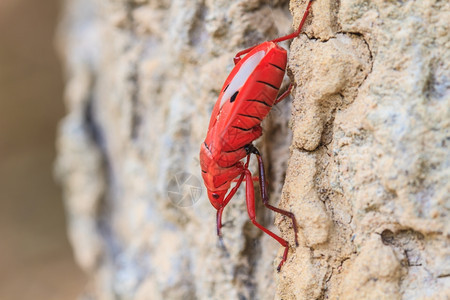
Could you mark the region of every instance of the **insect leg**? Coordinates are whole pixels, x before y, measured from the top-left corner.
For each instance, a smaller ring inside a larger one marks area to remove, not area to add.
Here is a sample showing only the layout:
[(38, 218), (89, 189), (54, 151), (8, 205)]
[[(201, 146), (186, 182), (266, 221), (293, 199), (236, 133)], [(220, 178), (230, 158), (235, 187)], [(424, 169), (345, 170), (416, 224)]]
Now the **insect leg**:
[[(310, 0), (302, 18), (302, 19), (298, 28), (296, 31), (288, 35), (277, 38), (278, 39), (271, 40), (271, 42), (277, 43), (283, 41), (295, 38), (299, 35), (308, 15), (311, 5), (314, 0)], [(237, 64), (241, 59), (240, 55), (241, 56), (248, 53), (249, 52), (257, 46), (257, 45), (238, 52), (234, 58), (234, 63)]]
[[(259, 181), (259, 176), (253, 176), (252, 179), (254, 181)], [(240, 180), (238, 179), (233, 179), (232, 182), (237, 182)]]
[(217, 234), (220, 238), (221, 236), (221, 228), (223, 224), (222, 223), (222, 216), (223, 210), (228, 203), (237, 191), (241, 184), (244, 178), (245, 173), (242, 173), (237, 181), (237, 183), (233, 188), (228, 194), (225, 199), (223, 203), (223, 206), (218, 209), (217, 212), (216, 218), (217, 228)]
[(276, 270), (279, 271), (286, 260), (289, 248), (288, 242), (277, 235), (257, 222), (256, 219), (255, 203), (254, 190), (252, 175), (250, 171), (247, 168), (244, 172), (246, 181), (246, 201), (249, 218), (251, 219), (252, 223), (264, 232), (269, 235), (280, 243), (285, 248), (282, 260), (281, 261)]
[(310, 0), (306, 9), (303, 16), (298, 28), (296, 31), (288, 35), (283, 36), (273, 40), (270, 41), (276, 43), (292, 39), (296, 37), (300, 34), (302, 28), (308, 16), (311, 5), (314, 0)]
[(292, 83), (290, 83), (288, 89), (281, 95), (275, 100), (274, 105), (275, 105), (280, 102), (287, 97), (290, 93), (292, 89)]
[(247, 149), (256, 155), (258, 160), (259, 172), (259, 176), (260, 180), (259, 180), (262, 199), (263, 202), (266, 207), (276, 212), (289, 217), (292, 221), (295, 237), (295, 241), (297, 247), (298, 243), (297, 232), (298, 232), (296, 219), (294, 214), (285, 210), (275, 207), (269, 204), (269, 200), (265, 178), (265, 173), (264, 164), (260, 153), (257, 148), (252, 145)]

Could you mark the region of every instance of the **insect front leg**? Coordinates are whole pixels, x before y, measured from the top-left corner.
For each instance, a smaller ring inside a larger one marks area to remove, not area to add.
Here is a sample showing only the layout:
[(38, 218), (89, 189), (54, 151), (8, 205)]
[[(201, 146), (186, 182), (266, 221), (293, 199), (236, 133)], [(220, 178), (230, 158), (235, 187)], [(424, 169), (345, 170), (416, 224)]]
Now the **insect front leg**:
[(216, 218), (217, 230), (217, 234), (221, 239), (221, 229), (223, 225), (222, 222), (222, 216), (223, 210), (235, 194), (240, 186), (244, 178), (245, 173), (242, 173), (237, 181), (237, 183), (228, 194), (224, 200), (223, 204), (217, 211)]
[(247, 209), (249, 217), (253, 224), (279, 242), (285, 248), (283, 256), (281, 261), (277, 268), (277, 271), (280, 271), (282, 266), (286, 260), (289, 248), (288, 242), (277, 235), (257, 222), (256, 219), (255, 201), (254, 192), (254, 187), (251, 173), (248, 169), (244, 170), (246, 182), (246, 199)]
[[(302, 28), (308, 16), (311, 5), (314, 0), (309, 0), (308, 4), (301, 21), (299, 26), (297, 30), (291, 34), (280, 37), (273, 40), (271, 40), (271, 42), (278, 43), (283, 41), (292, 39), (296, 37), (300, 34)], [(237, 53), (233, 60), (234, 60), (235, 65), (241, 60), (241, 56), (246, 54), (256, 47), (257, 46), (253, 46), (251, 47), (243, 50)]]

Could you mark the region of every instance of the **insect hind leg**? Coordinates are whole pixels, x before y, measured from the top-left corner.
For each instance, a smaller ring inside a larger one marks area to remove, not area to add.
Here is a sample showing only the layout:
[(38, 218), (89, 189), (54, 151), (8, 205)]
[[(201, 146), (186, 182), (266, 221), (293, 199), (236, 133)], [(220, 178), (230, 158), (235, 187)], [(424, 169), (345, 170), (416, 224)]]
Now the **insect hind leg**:
[(285, 248), (282, 259), (277, 268), (277, 271), (279, 271), (287, 259), (289, 249), (289, 245), (287, 241), (282, 238), (260, 224), (256, 220), (255, 200), (254, 193), (254, 188), (253, 184), (252, 175), (250, 171), (247, 169), (245, 170), (246, 188), (246, 201), (248, 214), (250, 219), (254, 225), (270, 236), (276, 240)]
[(265, 175), (264, 163), (263, 162), (262, 157), (258, 149), (251, 144), (250, 144), (247, 151), (249, 151), (257, 156), (258, 161), (259, 177), (259, 181), (262, 200), (264, 205), (268, 208), (287, 217), (288, 217), (292, 220), (292, 224), (295, 236), (295, 243), (298, 247), (298, 236), (297, 238), (298, 230), (295, 215), (291, 212), (275, 207), (269, 204), (269, 199), (268, 195), (266, 182)]

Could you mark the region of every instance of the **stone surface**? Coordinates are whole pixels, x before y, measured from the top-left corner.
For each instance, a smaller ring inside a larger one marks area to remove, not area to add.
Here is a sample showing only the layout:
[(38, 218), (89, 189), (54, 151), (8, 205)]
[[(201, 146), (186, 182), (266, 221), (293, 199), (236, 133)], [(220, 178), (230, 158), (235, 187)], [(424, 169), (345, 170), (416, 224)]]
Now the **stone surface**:
[[(91, 277), (91, 282), (84, 294), (86, 299), (445, 299), (450, 296), (449, 206), (450, 178), (449, 132), (450, 112), (450, 41), (449, 34), (450, 4), (445, 1), (315, 1), (303, 35), (291, 43), (288, 74), (295, 85), (292, 99), (277, 105), (264, 123), (264, 135), (257, 143), (265, 158), (270, 182), (271, 202), (295, 213), (300, 229), (299, 246), (290, 248), (288, 260), (279, 274), (275, 270), (283, 252), (275, 241), (255, 229), (248, 220), (243, 193), (239, 191), (224, 213), (224, 247), (220, 246), (215, 235), (215, 212), (203, 191), (197, 202), (187, 208), (174, 201), (170, 192), (177, 188), (175, 178), (185, 172), (201, 179), (198, 161), (199, 144), (203, 141), (212, 108), (225, 78), (233, 67), (232, 58), (238, 50), (291, 31), (292, 13), (294, 26), (299, 23), (307, 1), (221, 1), (201, 0), (107, 1), (67, 0), (59, 35), (60, 51), (65, 62), (67, 78), (66, 97), (67, 115), (61, 124), (58, 142), (59, 157), (55, 168), (64, 188), (69, 221), (69, 232), (78, 262)], [(291, 221), (258, 207), (258, 219), (294, 244)]]

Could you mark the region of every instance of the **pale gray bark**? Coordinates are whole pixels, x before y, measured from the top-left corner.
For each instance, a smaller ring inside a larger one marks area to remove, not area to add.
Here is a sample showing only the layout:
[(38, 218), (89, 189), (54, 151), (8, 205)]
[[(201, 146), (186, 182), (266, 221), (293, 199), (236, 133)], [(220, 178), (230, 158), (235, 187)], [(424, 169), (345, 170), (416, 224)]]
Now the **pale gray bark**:
[[(58, 141), (57, 173), (64, 187), (71, 242), (78, 262), (90, 276), (91, 282), (85, 293), (87, 299), (327, 299), (446, 299), (449, 295), (449, 167), (448, 132), (450, 116), (449, 69), (449, 33), (450, 5), (445, 1), (346, 1), (316, 0), (303, 34), (290, 45), (289, 74), (296, 86), (292, 98), (278, 105), (264, 123), (264, 137), (257, 143), (265, 157), (270, 181), (271, 202), (295, 213), (300, 227), (300, 246), (291, 249), (287, 263), (279, 274), (275, 272), (282, 250), (276, 242), (253, 227), (248, 219), (242, 190), (225, 209), (224, 220), (227, 224), (223, 231), (226, 251), (218, 246), (215, 234), (215, 211), (209, 203), (204, 188), (198, 201), (187, 207), (173, 201), (170, 192), (177, 189), (175, 178), (182, 172), (192, 175), (190, 183), (196, 186), (201, 179), (198, 157), (199, 147), (205, 136), (211, 110), (223, 82), (233, 65), (232, 56), (241, 49), (292, 31), (302, 17), (306, 1), (237, 0), (115, 1), (67, 0), (59, 35), (59, 43), (67, 74), (66, 97), (67, 115), (62, 123)], [(260, 207), (258, 218), (293, 244), (292, 228), (289, 220), (273, 215)]]

